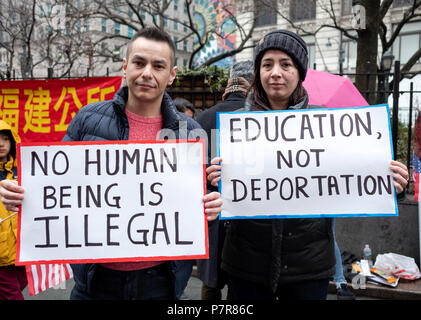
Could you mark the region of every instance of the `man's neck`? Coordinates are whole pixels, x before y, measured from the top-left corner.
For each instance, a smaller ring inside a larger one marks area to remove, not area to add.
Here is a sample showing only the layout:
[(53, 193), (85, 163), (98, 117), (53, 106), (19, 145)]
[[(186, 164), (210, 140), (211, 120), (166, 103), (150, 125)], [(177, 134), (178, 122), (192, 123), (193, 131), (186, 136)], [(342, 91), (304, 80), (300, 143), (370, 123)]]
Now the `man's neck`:
[(146, 101), (142, 102), (135, 99), (130, 99), (130, 94), (126, 104), (127, 111), (128, 110), (137, 115), (145, 117), (156, 117), (161, 115), (161, 108), (162, 98), (155, 101)]

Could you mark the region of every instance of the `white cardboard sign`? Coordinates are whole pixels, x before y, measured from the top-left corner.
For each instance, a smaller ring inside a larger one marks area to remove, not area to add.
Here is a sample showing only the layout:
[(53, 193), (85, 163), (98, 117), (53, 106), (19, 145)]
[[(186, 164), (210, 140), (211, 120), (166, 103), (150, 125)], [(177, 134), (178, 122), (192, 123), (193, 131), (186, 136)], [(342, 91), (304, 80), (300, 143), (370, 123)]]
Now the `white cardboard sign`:
[(207, 225), (202, 198), (206, 191), (205, 180), (205, 158), (204, 141), (169, 141), (127, 141), (71, 142), (45, 145), (37, 144), (23, 144), (18, 147), (20, 184), (26, 188), (25, 197), (19, 213), (18, 225), (17, 264), (70, 262), (75, 263), (186, 259), (208, 258)]
[(388, 105), (366, 107), (254, 112), (218, 113), (218, 152), (222, 160), (221, 179), (219, 188), (223, 202), (220, 219), (249, 218), (347, 217), (352, 216), (391, 216), (398, 215), (395, 191), (389, 166), (393, 156)]

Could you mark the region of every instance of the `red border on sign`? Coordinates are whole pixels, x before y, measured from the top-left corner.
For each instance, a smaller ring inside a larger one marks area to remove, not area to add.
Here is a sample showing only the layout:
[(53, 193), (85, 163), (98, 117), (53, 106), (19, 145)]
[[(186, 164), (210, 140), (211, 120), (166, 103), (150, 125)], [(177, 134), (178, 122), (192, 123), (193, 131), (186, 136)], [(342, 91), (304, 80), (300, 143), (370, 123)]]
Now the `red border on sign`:
[[(209, 258), (208, 225), (207, 220), (207, 216), (205, 212), (205, 207), (203, 204), (203, 215), (205, 230), (205, 253), (201, 255), (166, 256), (140, 257), (103, 258), (93, 259), (68, 259), (48, 260), (26, 261), (20, 261), (21, 231), (21, 218), (22, 210), (21, 206), (19, 207), (17, 233), (16, 258), (15, 265), (22, 265), (44, 264), (63, 263), (96, 263), (119, 262), (159, 261), (174, 260), (207, 259)], [(207, 193), (206, 178), (206, 145), (204, 139), (186, 140), (188, 139), (178, 139), (176, 140), (143, 140), (93, 141), (72, 141), (60, 142), (34, 143), (30, 142), (17, 144), (17, 151), (16, 149), (18, 168), (18, 184), (21, 185), (21, 146), (42, 146), (65, 145), (92, 145), (135, 144), (142, 144), (195, 143), (201, 143), (202, 145), (203, 167), (202, 168), (204, 197)]]

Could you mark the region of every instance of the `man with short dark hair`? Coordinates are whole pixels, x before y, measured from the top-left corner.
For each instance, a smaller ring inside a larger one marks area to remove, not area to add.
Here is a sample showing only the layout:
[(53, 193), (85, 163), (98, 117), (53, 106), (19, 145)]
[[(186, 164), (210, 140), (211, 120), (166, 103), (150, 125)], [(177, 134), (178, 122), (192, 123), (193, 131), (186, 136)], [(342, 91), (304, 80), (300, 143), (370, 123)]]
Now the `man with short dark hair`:
[[(112, 100), (96, 102), (83, 107), (75, 116), (69, 126), (63, 141), (127, 140), (151, 140), (169, 138), (165, 135), (170, 130), (175, 138), (179, 138), (181, 127), (188, 132), (201, 128), (193, 119), (177, 111), (170, 96), (165, 92), (167, 86), (171, 85), (176, 75), (177, 68), (174, 64), (175, 48), (170, 36), (159, 29), (151, 27), (140, 30), (129, 43), (126, 57), (123, 60), (123, 72), (127, 85), (120, 88)], [(145, 261), (141, 262), (129, 262), (92, 264), (72, 264), (75, 283), (70, 299), (97, 299), (129, 300), (133, 299), (150, 300), (175, 299), (172, 263), (163, 261)], [(0, 191), (4, 204), (10, 210), (17, 210), (23, 199), (23, 188), (13, 183), (1, 184)], [(222, 205), (219, 193), (213, 192), (204, 196), (205, 210), (209, 220), (215, 219)]]

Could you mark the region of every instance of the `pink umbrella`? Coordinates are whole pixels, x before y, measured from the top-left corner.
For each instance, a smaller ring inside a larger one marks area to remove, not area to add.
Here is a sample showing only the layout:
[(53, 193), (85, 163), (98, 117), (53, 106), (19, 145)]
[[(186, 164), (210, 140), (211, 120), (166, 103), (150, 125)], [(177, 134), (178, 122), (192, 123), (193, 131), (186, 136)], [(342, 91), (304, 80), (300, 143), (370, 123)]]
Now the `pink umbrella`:
[(309, 104), (316, 105), (321, 105), (332, 108), (345, 107), (352, 107), (367, 106), (369, 105), (362, 95), (349, 79), (345, 77), (332, 74), (311, 69), (308, 69), (306, 78), (303, 84), (307, 91), (309, 96)]

